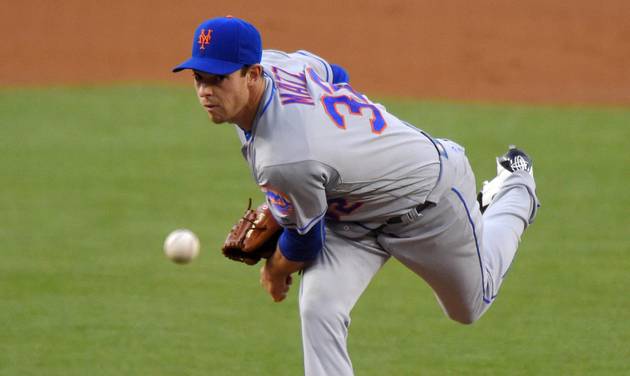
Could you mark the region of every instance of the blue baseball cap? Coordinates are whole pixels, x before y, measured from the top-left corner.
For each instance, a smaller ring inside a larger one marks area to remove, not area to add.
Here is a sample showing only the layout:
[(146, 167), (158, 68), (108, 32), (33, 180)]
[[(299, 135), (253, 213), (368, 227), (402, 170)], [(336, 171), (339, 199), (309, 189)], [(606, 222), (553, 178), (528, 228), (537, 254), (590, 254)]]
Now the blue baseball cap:
[(211, 74), (222, 75), (230, 74), (246, 65), (250, 65), (260, 63), (262, 55), (262, 44), (259, 32), (253, 25), (243, 20), (229, 16), (206, 20), (197, 28), (194, 35), (191, 58), (173, 69), (173, 73), (188, 69), (196, 70)]

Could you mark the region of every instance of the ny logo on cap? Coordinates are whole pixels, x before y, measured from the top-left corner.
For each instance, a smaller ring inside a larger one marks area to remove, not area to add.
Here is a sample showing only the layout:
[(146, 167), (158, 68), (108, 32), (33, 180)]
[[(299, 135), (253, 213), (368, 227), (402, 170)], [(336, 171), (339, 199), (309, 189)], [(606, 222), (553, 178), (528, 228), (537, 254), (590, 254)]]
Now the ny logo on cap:
[(212, 30), (209, 29), (207, 32), (203, 28), (199, 36), (198, 43), (201, 46), (200, 49), (205, 49), (205, 47), (204, 46), (209, 44), (210, 43)]

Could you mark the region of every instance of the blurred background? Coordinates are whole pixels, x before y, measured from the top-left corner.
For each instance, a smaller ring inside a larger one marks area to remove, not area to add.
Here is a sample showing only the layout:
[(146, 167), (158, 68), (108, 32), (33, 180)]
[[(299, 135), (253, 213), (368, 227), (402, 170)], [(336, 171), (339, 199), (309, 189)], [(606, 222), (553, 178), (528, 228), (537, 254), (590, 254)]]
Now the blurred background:
[(375, 94), (429, 98), (530, 102), (628, 104), (630, 97), (630, 1), (610, 0), (603, 3), (586, 0), (567, 1), (561, 0), (481, 0), (472, 2), (455, 0), (304, 2), (271, 0), (259, 4), (244, 0), (222, 1), (123, 1), (35, 0), (6, 3), (0, 16), (0, 60), (0, 86), (153, 81), (187, 83), (187, 79), (170, 74), (170, 69), (190, 53), (193, 30), (205, 19), (229, 14), (249, 20), (262, 31), (264, 48), (287, 50), (307, 49), (350, 69), (355, 86)]
[[(348, 69), (353, 87), (387, 106), (392, 113), (438, 137), (447, 137), (464, 145), (479, 183), (495, 175), (494, 158), (513, 143), (532, 154), (542, 207), (536, 222), (526, 231), (516, 259), (492, 309), (474, 326), (457, 325), (444, 316), (426, 284), (396, 262), (388, 262), (354, 308), (348, 345), (357, 375), (630, 375), (630, 293), (630, 206), (627, 141), (630, 135), (630, 1), (459, 0), (294, 2), (206, 1), (37, 1), (3, 2), (0, 15), (0, 376), (240, 375), (291, 376), (303, 374), (296, 283), (285, 302), (275, 305), (259, 286), (258, 269), (228, 261), (218, 251), (228, 231), (247, 206), (247, 199), (263, 200), (239, 151), (239, 142), (231, 125), (212, 125), (196, 100), (189, 73), (172, 74), (169, 70), (189, 56), (194, 28), (205, 19), (229, 14), (248, 19), (262, 31), (264, 48), (312, 51)], [(165, 236), (176, 228), (190, 228), (201, 238), (201, 256), (183, 267), (167, 260), (161, 249)]]

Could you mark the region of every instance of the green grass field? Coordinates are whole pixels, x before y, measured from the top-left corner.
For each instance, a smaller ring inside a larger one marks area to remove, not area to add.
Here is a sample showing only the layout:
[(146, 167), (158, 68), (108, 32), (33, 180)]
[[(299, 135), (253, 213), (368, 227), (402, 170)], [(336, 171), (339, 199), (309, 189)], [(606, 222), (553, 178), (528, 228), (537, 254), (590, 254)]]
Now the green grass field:
[[(189, 88), (139, 87), (0, 90), (0, 255), (0, 375), (152, 375), (302, 375), (302, 359), (295, 287), (286, 302), (275, 305), (258, 285), (258, 267), (248, 267), (225, 260), (218, 250), (229, 228), (245, 207), (248, 197), (263, 199), (250, 177), (232, 127), (211, 125)], [(503, 152), (509, 143), (516, 143), (534, 156), (539, 195), (543, 205), (536, 223), (526, 233), (517, 259), (494, 307), (474, 326), (462, 326), (445, 318), (426, 284), (394, 261), (387, 264), (355, 308), (349, 343), (357, 375), (630, 375), (630, 218), (629, 169), (630, 109), (612, 108), (539, 107), (390, 101), (384, 102), (394, 113), (437, 136), (451, 138), (465, 145), (479, 181), (494, 175), (494, 156)], [(170, 263), (161, 252), (165, 234), (178, 227), (192, 228), (201, 237), (202, 256), (187, 267)]]

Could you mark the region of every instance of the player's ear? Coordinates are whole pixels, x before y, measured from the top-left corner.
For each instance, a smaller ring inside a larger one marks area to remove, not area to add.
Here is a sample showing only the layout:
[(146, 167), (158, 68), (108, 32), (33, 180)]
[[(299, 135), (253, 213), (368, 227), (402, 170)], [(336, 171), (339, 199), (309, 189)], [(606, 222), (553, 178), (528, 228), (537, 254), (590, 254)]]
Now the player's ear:
[(262, 65), (258, 64), (257, 64), (250, 66), (247, 73), (248, 79), (248, 83), (252, 84), (257, 82), (261, 80), (263, 75), (263, 70)]

